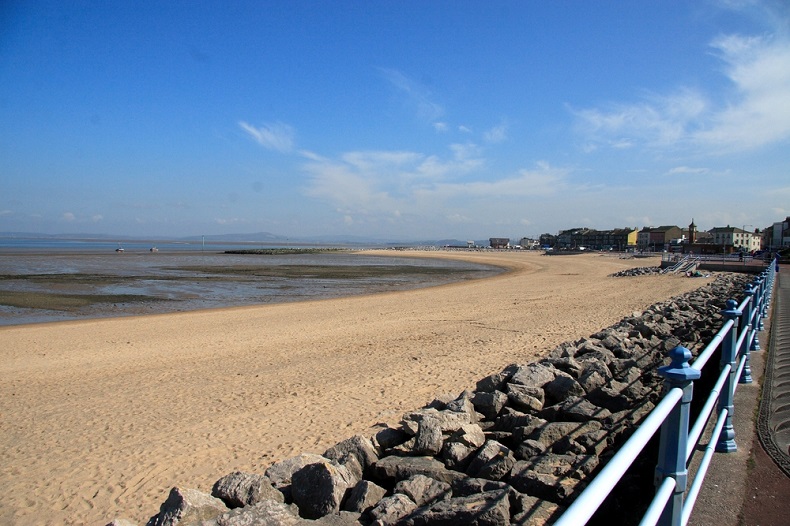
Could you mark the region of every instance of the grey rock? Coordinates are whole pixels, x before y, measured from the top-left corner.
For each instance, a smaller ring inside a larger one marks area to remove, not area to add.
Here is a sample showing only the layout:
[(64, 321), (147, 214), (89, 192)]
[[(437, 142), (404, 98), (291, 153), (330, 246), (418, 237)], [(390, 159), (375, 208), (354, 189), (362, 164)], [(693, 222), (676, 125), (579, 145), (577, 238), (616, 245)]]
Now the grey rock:
[(593, 431), (579, 436), (574, 440), (585, 448), (585, 453), (592, 454), (599, 456), (609, 447), (608, 437), (609, 433), (603, 429), (598, 431)]
[(428, 417), (434, 419), (438, 422), (442, 432), (453, 432), (460, 428), (463, 424), (472, 423), (473, 417), (469, 413), (446, 410), (439, 411), (431, 408), (412, 412), (405, 414), (402, 420), (402, 425), (404, 430), (411, 435), (416, 435), (419, 428), (419, 422)]
[(460, 396), (446, 405), (446, 410), (467, 415), (469, 423), (476, 423), (481, 419), (481, 414), (477, 413), (471, 399), (474, 393), (470, 391), (466, 391)]
[(221, 499), (229, 508), (235, 508), (253, 505), (262, 500), (272, 500), (276, 502), (284, 502), (283, 494), (274, 488), (270, 480), (264, 475), (241, 472), (237, 471), (220, 478), (213, 486), (211, 496)]
[(566, 373), (575, 378), (579, 377), (583, 369), (583, 364), (579, 362), (572, 356), (566, 356), (562, 357), (547, 358), (545, 361), (556, 369)]
[(465, 424), (445, 441), (442, 452), (442, 458), (445, 464), (449, 468), (463, 471), (468, 463), (467, 460), (471, 460), (470, 455), (485, 443), (485, 435), (481, 427), (476, 424)]
[(290, 486), (293, 474), (307, 465), (319, 462), (325, 462), (327, 459), (319, 455), (311, 454), (300, 454), (300, 455), (281, 461), (275, 463), (266, 470), (265, 474), (271, 481), (274, 486), (279, 489)]
[(502, 431), (512, 431), (517, 428), (534, 426), (539, 423), (544, 423), (546, 422), (534, 415), (521, 412), (512, 408), (505, 408), (502, 413), (497, 419), (495, 423), (494, 429)]
[(583, 396), (587, 393), (577, 381), (571, 377), (562, 375), (558, 375), (555, 379), (549, 382), (543, 386), (547, 399), (556, 403), (571, 397), (578, 397)]
[(395, 447), (409, 440), (410, 435), (401, 429), (387, 427), (380, 430), (374, 435), (373, 440), (379, 452)]
[(508, 396), (500, 391), (496, 390), (491, 392), (485, 392), (475, 393), (471, 401), (476, 411), (484, 415), (485, 418), (492, 420), (496, 418), (496, 417), (505, 406), (508, 400)]
[(557, 442), (566, 436), (573, 439), (583, 434), (598, 431), (602, 429), (602, 424), (596, 421), (582, 422), (550, 422), (532, 432), (528, 438), (538, 441), (545, 445), (548, 450), (551, 450)]
[(452, 483), (452, 481), (458, 478), (463, 478), (465, 475), (461, 473), (447, 469), (443, 464), (432, 457), (409, 457), (389, 456), (381, 459), (375, 464), (375, 475), (377, 479), (389, 483), (394, 483), (398, 481), (410, 478), (414, 475), (421, 474), (443, 482)]
[(512, 514), (511, 521), (511, 526), (547, 526), (554, 523), (565, 510), (565, 508), (560, 506), (555, 503), (535, 497), (522, 494), (518, 494), (515, 506), (520, 510)]
[(310, 519), (316, 519), (332, 513), (338, 513), (347, 491), (357, 483), (353, 476), (344, 466), (334, 465), (325, 461), (307, 465), (293, 474), (291, 491), (294, 503), (298, 506), (300, 516)]
[(504, 490), (498, 490), (465, 497), (458, 497), (440, 501), (428, 507), (421, 508), (402, 520), (400, 524), (404, 526), (464, 525), (469, 526), (510, 526), (510, 511), (509, 492)]
[(352, 490), (342, 508), (346, 511), (365, 513), (369, 511), (385, 496), (386, 490), (372, 482), (367, 480), (361, 480)]
[(180, 523), (187, 524), (205, 520), (211, 520), (229, 510), (221, 500), (194, 489), (184, 489), (173, 487), (170, 492), (167, 499), (160, 507), (159, 513), (150, 519), (146, 525), (151, 526), (174, 526)]
[(365, 473), (378, 459), (378, 455), (371, 441), (367, 438), (361, 435), (356, 435), (340, 442), (326, 451), (323, 456), (329, 459), (339, 460), (347, 455), (353, 455), (359, 462)]
[(555, 420), (573, 422), (586, 422), (590, 420), (595, 420), (602, 421), (610, 417), (612, 413), (607, 409), (596, 406), (587, 399), (578, 396), (569, 398), (558, 404), (544, 408), (540, 415), (547, 420)]
[(545, 445), (537, 440), (528, 439), (521, 442), (514, 451), (514, 456), (520, 460), (527, 460), (538, 455), (541, 455), (545, 453), (547, 449)]
[(632, 401), (624, 392), (628, 387), (628, 385), (611, 379), (607, 384), (589, 392), (586, 397), (594, 404), (607, 409), (614, 413), (628, 409), (632, 406)]
[(295, 526), (360, 526), (363, 524), (367, 524), (367, 522), (361, 522), (361, 513), (342, 511), (340, 513), (327, 515), (317, 520), (309, 520), (303, 519)]
[(510, 483), (516, 490), (529, 495), (561, 504), (584, 487), (583, 478), (596, 468), (598, 459), (592, 456), (554, 455), (548, 453), (527, 461), (520, 461), (515, 464), (511, 472)]
[(450, 484), (443, 482), (419, 474), (397, 483), (394, 489), (394, 493), (402, 493), (406, 495), (419, 507), (427, 505), (436, 500), (447, 496), (451, 490)]
[(536, 412), (541, 410), (545, 401), (545, 394), (543, 389), (541, 388), (509, 383), (506, 388), (506, 392), (509, 400), (516, 409), (529, 412)]
[(413, 452), (418, 455), (437, 455), (441, 450), (443, 445), (442, 424), (437, 418), (427, 417), (419, 421), (417, 432), (415, 436), (415, 441), (413, 447)]
[(256, 504), (242, 508), (237, 508), (221, 515), (212, 520), (199, 522), (200, 526), (297, 526), (303, 521), (298, 517), (297, 511), (293, 505), (285, 505), (284, 503), (267, 500), (263, 500)]
[(501, 372), (493, 374), (477, 382), (475, 392), (492, 392), (496, 390), (503, 391), (505, 383), (509, 382), (513, 375), (521, 366), (515, 364), (511, 364), (501, 371)]
[(494, 480), (500, 480), (507, 476), (516, 461), (510, 449), (496, 441), (488, 440), (480, 449), (467, 468), (467, 474), (471, 477), (476, 477)]
[(406, 495), (398, 493), (388, 497), (383, 498), (370, 512), (370, 516), (374, 519), (373, 525), (387, 526), (396, 524), (401, 518), (406, 516), (417, 508), (416, 504)]
[(549, 365), (536, 363), (524, 366), (520, 366), (513, 375), (509, 382), (516, 384), (524, 385), (532, 387), (542, 387), (556, 377), (557, 370)]
[(496, 481), (480, 478), (471, 478), (456, 479), (452, 484), (452, 495), (455, 497), (469, 496), (485, 492), (501, 490), (513, 491), (510, 485), (502, 481)]

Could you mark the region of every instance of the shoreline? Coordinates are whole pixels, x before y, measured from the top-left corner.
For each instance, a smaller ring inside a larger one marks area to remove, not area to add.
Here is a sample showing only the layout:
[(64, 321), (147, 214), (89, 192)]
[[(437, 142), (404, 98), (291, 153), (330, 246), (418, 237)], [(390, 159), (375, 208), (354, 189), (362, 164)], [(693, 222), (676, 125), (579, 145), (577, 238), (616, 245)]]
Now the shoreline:
[[(0, 470), (0, 522), (20, 524), (96, 523), (123, 516), (142, 523), (157, 510), (172, 485), (207, 490), (218, 478), (234, 470), (263, 472), (271, 463), (304, 452), (320, 453), (336, 442), (367, 430), (378, 422), (397, 422), (401, 415), (445, 393), (456, 394), (509, 363), (526, 363), (549, 352), (556, 344), (592, 334), (636, 310), (704, 285), (709, 280), (662, 276), (606, 279), (609, 274), (634, 266), (633, 261), (590, 254), (561, 259), (521, 253), (467, 254), (449, 253), (440, 257), (464, 258), (513, 268), (494, 277), (413, 290), (313, 301), (122, 318), (61, 322), (0, 328), (0, 449), (6, 462)], [(436, 252), (424, 252), (420, 257), (437, 257)]]
[(96, 319), (295, 302), (416, 289), (486, 277), (504, 271), (501, 267), (467, 263), (460, 259), (415, 257), (383, 251), (290, 251), (260, 254), (245, 253), (136, 255), (51, 253), (46, 259), (39, 255), (5, 259), (0, 266), (0, 327), (85, 319)]

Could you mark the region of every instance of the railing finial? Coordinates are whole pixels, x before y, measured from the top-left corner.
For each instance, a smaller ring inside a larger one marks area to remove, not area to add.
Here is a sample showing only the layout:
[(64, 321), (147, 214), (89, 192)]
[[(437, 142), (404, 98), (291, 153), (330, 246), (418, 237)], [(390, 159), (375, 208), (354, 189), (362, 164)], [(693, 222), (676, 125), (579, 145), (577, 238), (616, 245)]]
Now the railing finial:
[(692, 381), (700, 378), (701, 371), (691, 368), (689, 361), (692, 356), (691, 351), (685, 347), (681, 346), (677, 346), (668, 353), (671, 360), (671, 364), (659, 368), (658, 373), (665, 378), (674, 382)]

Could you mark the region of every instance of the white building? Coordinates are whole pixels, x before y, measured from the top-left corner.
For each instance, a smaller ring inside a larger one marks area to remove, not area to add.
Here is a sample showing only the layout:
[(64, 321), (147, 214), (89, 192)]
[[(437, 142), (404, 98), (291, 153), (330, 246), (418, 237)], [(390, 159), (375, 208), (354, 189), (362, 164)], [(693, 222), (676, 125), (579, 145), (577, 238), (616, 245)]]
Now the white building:
[(715, 227), (708, 232), (713, 236), (713, 241), (714, 245), (731, 246), (737, 249), (742, 249), (748, 252), (760, 250), (761, 246), (761, 235), (741, 229), (736, 227), (732, 227), (728, 225), (727, 227)]

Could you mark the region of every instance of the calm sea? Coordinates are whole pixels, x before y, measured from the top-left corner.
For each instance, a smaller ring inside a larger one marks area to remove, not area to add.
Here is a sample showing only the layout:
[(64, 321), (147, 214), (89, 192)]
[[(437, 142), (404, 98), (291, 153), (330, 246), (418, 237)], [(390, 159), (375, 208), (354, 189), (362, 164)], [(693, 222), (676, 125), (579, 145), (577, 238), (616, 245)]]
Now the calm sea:
[[(244, 244), (161, 243), (84, 241), (0, 239), (0, 325), (7, 325), (196, 310), (200, 309), (324, 299), (353, 295), (419, 288), (494, 275), (502, 269), (459, 261), (413, 257), (369, 255), (344, 250), (313, 253), (296, 251), (276, 255), (226, 254), (226, 250), (278, 247)], [(28, 305), (25, 298), (40, 298), (48, 296), (94, 296), (89, 305), (49, 308), (47, 304)], [(97, 297), (107, 296), (108, 301), (95, 301)], [(260, 269), (274, 269), (278, 271), (260, 273)]]

